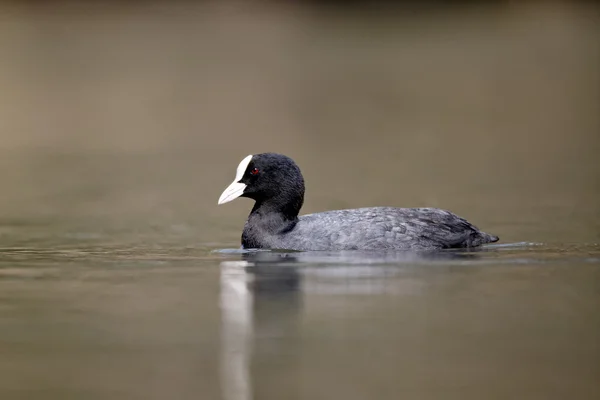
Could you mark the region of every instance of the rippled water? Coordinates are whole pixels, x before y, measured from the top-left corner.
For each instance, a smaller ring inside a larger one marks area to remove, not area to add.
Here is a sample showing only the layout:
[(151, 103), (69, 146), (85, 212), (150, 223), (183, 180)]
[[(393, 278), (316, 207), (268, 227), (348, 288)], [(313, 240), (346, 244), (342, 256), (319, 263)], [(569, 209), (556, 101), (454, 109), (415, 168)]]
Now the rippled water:
[[(599, 64), (597, 15), (589, 10), (556, 5), (430, 15), (411, 14), (399, 23), (278, 10), (234, 13), (227, 7), (204, 13), (190, 5), (171, 8), (59, 9), (52, 13), (7, 2), (6, 23), (0, 24), (0, 186), (0, 399), (461, 399), (596, 399), (600, 390), (600, 163), (597, 69)], [(296, 158), (307, 180), (306, 213), (330, 209), (381, 205), (443, 207), (465, 217), (485, 231), (501, 236), (501, 242), (478, 250), (429, 253), (393, 252), (245, 252), (238, 250), (242, 225), (251, 205), (245, 198), (217, 208), (216, 202), (244, 155), (275, 150)]]

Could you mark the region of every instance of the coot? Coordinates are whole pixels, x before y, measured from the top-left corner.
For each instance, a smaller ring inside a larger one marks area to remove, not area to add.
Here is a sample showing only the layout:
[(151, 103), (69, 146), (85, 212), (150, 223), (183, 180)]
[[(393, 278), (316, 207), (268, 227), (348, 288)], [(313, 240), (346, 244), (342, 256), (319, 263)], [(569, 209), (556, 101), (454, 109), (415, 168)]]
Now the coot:
[(467, 248), (498, 241), (498, 237), (483, 232), (462, 218), (450, 212), (434, 208), (408, 208), (376, 207), (330, 211), (298, 216), (303, 203), (305, 190), (304, 180), (299, 168), (292, 159), (284, 155), (273, 153), (264, 153), (248, 156), (240, 162), (233, 182), (227, 187), (218, 200), (219, 205), (233, 200), (238, 197), (247, 197), (256, 201), (245, 224), (241, 240), (243, 248), (306, 250), (427, 250), (451, 248)]

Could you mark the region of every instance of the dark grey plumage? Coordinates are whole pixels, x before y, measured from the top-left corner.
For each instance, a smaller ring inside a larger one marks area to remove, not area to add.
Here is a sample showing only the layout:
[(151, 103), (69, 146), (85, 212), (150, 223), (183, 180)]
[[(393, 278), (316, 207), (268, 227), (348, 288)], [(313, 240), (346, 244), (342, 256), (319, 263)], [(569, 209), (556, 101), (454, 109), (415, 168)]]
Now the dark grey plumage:
[(497, 241), (498, 237), (480, 231), (466, 220), (447, 211), (433, 208), (404, 208), (378, 207), (330, 211), (297, 217), (303, 203), (304, 183), (300, 170), (290, 158), (279, 154), (264, 153), (252, 156), (243, 176), (238, 182), (246, 185), (241, 196), (257, 200), (243, 229), (242, 244), (243, 248), (260, 248), (302, 250), (378, 250), (382, 249), (413, 250), (424, 250), (473, 247)]

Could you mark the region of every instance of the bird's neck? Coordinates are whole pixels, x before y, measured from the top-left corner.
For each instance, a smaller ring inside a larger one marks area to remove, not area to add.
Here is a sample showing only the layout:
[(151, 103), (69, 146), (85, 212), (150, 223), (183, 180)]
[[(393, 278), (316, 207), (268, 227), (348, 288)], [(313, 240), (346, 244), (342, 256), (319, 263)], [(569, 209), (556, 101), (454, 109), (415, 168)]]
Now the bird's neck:
[(277, 198), (271, 198), (267, 201), (257, 201), (247, 219), (242, 236), (242, 244), (244, 248), (276, 248), (279, 236), (292, 230), (298, 221), (298, 215), (303, 201), (302, 197), (292, 202), (288, 201), (284, 202)]
[(279, 215), (283, 221), (291, 221), (296, 220), (303, 204), (303, 195), (290, 197), (287, 193), (283, 192), (266, 200), (260, 199), (256, 200), (255, 204), (249, 216), (250, 219), (253, 216), (264, 218)]

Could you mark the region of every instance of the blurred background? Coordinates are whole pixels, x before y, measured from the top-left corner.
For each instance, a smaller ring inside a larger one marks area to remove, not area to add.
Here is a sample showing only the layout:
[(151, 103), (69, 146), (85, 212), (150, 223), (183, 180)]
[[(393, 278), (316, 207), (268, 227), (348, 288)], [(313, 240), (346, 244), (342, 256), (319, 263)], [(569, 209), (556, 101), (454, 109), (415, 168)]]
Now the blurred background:
[(197, 2), (165, 1), (112, 2), (2, 1), (0, 5), (0, 177), (3, 187), (0, 209), (2, 218), (117, 218), (137, 218), (205, 226), (210, 222), (227, 229), (201, 229), (208, 234), (199, 240), (236, 241), (250, 204), (242, 200), (217, 209), (216, 200), (233, 175), (238, 162), (247, 154), (269, 151), (287, 153), (299, 163), (307, 181), (305, 212), (372, 205), (431, 206), (451, 209), (507, 240), (546, 241), (591, 241), (599, 239), (600, 147), (600, 10), (594, 4), (565, 1), (481, 2), (417, 2), (393, 7), (388, 3), (221, 1)]
[[(232, 181), (238, 162), (248, 154), (271, 151), (287, 154), (299, 163), (308, 185), (303, 213), (363, 206), (432, 206), (451, 210), (507, 243), (545, 243), (531, 252), (538, 261), (569, 256), (598, 258), (600, 232), (600, 7), (592, 2), (558, 1), (420, 2), (220, 1), (14, 1), (0, 1), (0, 398), (198, 398), (218, 398), (219, 288), (219, 258), (210, 251), (238, 247), (242, 226), (252, 204), (244, 198), (217, 208), (218, 195)], [(268, 385), (272, 377), (296, 385), (298, 398), (398, 398), (397, 384), (402, 383), (408, 398), (544, 398), (592, 398), (598, 391), (598, 263), (575, 270), (534, 268), (485, 270), (413, 277), (409, 298), (394, 303), (389, 294), (370, 287), (371, 297), (340, 296), (306, 295), (304, 312), (280, 310), (273, 314), (287, 317), (281, 348), (257, 347), (253, 368), (255, 398), (281, 398), (288, 388)], [(381, 366), (370, 375), (370, 362)]]

